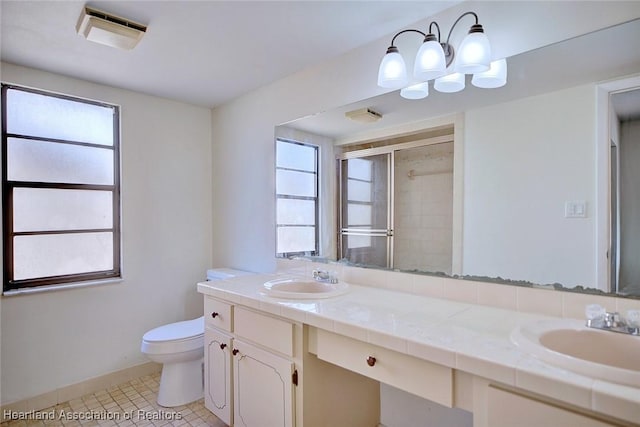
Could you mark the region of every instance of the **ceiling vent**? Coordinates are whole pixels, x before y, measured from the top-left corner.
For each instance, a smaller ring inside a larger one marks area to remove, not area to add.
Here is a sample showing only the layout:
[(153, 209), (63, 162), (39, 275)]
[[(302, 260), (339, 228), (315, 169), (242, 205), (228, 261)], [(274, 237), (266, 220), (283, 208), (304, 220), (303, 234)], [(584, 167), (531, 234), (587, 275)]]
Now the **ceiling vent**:
[(84, 7), (76, 27), (78, 33), (90, 41), (125, 50), (132, 50), (138, 43), (147, 30), (146, 26), (91, 8)]
[(383, 117), (381, 114), (369, 108), (363, 108), (355, 110), (344, 113), (346, 117), (354, 121), (362, 123), (372, 123), (377, 121)]

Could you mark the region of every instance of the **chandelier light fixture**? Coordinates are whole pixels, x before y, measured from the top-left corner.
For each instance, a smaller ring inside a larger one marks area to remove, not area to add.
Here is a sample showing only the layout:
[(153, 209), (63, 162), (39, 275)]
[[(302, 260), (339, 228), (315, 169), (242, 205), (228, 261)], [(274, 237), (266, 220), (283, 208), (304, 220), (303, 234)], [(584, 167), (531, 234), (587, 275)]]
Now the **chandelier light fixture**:
[[(401, 89), (400, 95), (408, 99), (420, 99), (428, 96), (429, 88), (428, 80), (433, 80), (433, 88), (439, 92), (452, 93), (465, 89), (465, 74), (472, 74), (471, 84), (481, 88), (497, 88), (506, 85), (507, 68), (505, 59), (492, 61), (491, 48), (482, 26), (478, 22), (478, 15), (473, 12), (465, 12), (455, 21), (449, 32), (445, 42), (441, 41), (439, 24), (433, 20), (430, 24), (428, 34), (416, 29), (402, 30), (394, 36), (388, 49), (380, 64), (378, 75), (378, 86), (391, 89)], [(406, 64), (395, 43), (397, 37), (408, 32), (421, 34), (424, 40), (416, 55), (411, 81), (408, 77)], [(468, 33), (456, 51), (449, 42), (453, 30), (463, 17), (471, 15), (475, 18), (475, 24), (471, 26)], [(437, 37), (433, 32), (434, 26), (437, 31)]]

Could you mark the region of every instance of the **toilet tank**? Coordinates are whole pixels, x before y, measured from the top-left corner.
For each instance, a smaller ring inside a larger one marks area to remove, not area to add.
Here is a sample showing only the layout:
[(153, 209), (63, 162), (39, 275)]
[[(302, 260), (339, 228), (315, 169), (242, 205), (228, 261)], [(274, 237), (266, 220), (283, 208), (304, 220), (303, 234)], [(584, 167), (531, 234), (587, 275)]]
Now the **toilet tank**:
[(252, 274), (252, 273), (245, 271), (230, 268), (222, 267), (220, 268), (216, 268), (208, 269), (206, 273), (207, 277), (207, 281), (211, 281), (227, 279), (234, 277)]

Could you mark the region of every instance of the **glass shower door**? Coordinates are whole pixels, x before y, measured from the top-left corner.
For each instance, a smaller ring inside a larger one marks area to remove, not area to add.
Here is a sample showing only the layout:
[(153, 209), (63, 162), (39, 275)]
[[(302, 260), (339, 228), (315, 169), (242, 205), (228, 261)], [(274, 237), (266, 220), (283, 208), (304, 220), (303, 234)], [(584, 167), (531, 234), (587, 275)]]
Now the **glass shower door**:
[(343, 159), (340, 166), (341, 180), (340, 257), (353, 263), (390, 268), (393, 264), (392, 255), (392, 238), (393, 234), (390, 210), (391, 202), (390, 184), (391, 170), (390, 153)]

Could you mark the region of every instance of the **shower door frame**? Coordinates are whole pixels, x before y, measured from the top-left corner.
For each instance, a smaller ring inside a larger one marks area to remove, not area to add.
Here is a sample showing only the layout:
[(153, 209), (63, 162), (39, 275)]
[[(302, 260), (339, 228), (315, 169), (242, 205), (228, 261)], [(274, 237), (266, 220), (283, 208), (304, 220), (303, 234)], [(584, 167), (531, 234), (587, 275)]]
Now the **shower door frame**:
[[(382, 150), (375, 148), (354, 151), (341, 154), (337, 156), (338, 186), (338, 243), (337, 247), (338, 253), (338, 259), (342, 259), (343, 253), (343, 236), (353, 235), (357, 236), (386, 237), (386, 268), (393, 268), (393, 205), (394, 165), (394, 151)], [(387, 225), (386, 229), (372, 229), (368, 230), (343, 228), (343, 188), (342, 161), (346, 160), (366, 158), (377, 155), (387, 155), (387, 197), (386, 201), (387, 219)]]
[(620, 257), (619, 239), (613, 239), (611, 234), (619, 232), (619, 222), (613, 230), (612, 206), (611, 183), (611, 141), (613, 136), (611, 132), (611, 96), (617, 93), (640, 89), (640, 76), (633, 76), (596, 85), (596, 148), (595, 152), (596, 158), (596, 206), (595, 210), (596, 236), (594, 259), (595, 271), (594, 270), (595, 287), (605, 292), (618, 293), (619, 283), (613, 281), (612, 276), (619, 280), (618, 261), (612, 259), (612, 249), (611, 245), (615, 243), (618, 247), (616, 258)]

